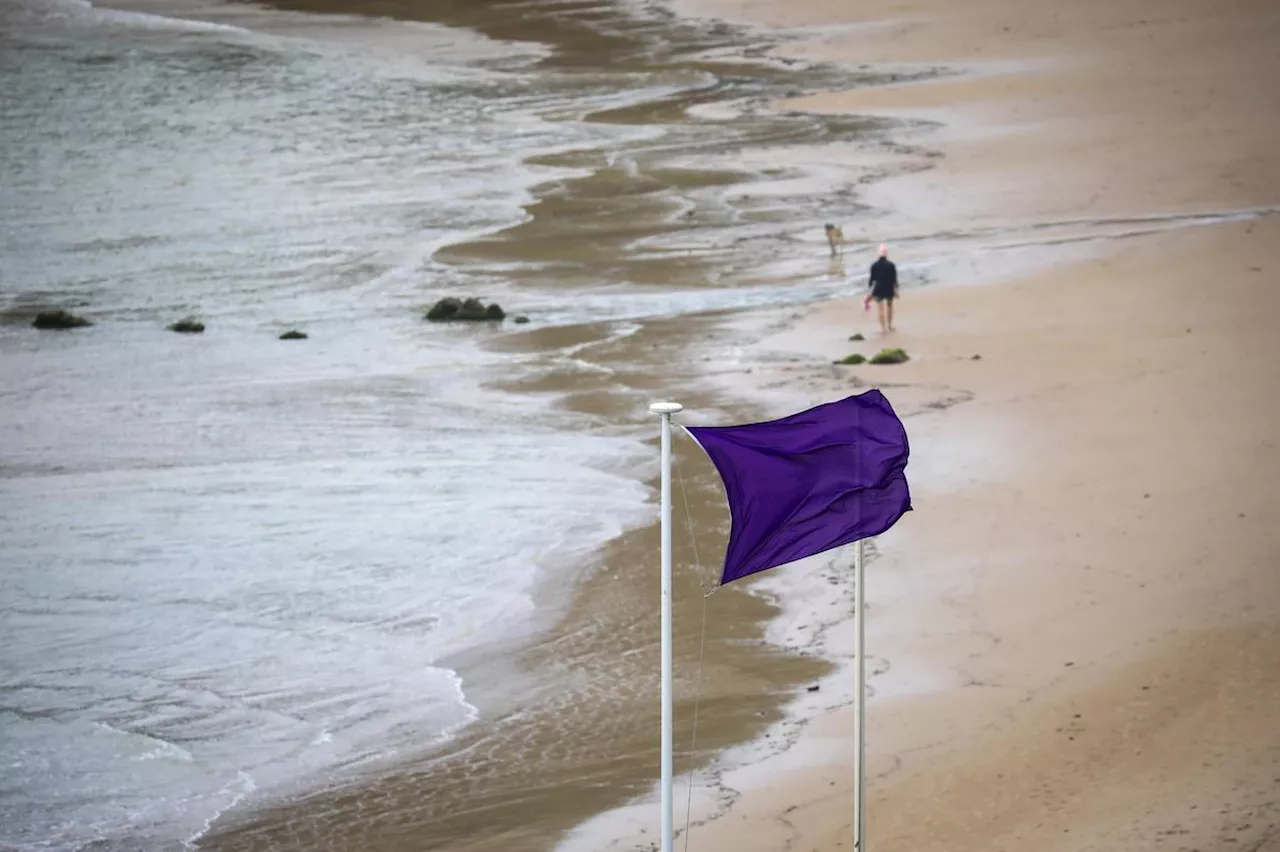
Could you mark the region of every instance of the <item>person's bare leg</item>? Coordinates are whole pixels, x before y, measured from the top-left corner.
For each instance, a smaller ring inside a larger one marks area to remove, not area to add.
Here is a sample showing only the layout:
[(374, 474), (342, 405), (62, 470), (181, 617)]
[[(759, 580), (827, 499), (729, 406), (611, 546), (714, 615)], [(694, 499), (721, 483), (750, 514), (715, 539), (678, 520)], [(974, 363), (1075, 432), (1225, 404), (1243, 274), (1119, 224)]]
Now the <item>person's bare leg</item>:
[(877, 312), (879, 322), (882, 332), (883, 333), (887, 331), (885, 308), (885, 302), (882, 300), (876, 300)]
[(893, 325), (894, 303), (897, 300), (891, 299), (887, 301), (888, 331), (894, 331)]

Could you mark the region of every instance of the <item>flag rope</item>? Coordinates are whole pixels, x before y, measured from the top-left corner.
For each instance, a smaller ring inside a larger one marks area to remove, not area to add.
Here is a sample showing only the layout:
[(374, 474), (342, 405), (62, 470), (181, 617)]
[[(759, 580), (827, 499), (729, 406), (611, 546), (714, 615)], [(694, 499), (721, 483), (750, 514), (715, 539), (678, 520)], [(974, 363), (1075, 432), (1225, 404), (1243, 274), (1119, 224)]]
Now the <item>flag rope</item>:
[(683, 852), (688, 852), (691, 821), (694, 773), (696, 762), (696, 753), (697, 731), (707, 623), (707, 600), (717, 587), (712, 588), (709, 593), (703, 578), (703, 572), (698, 553), (691, 514), (682, 475), (677, 464), (677, 478), (685, 511), (688, 534), (693, 551), (698, 580), (702, 591), (702, 613), (697, 671), (695, 676), (694, 701), (689, 757), (690, 763), (688, 771), (686, 811), (686, 823), (683, 835)]

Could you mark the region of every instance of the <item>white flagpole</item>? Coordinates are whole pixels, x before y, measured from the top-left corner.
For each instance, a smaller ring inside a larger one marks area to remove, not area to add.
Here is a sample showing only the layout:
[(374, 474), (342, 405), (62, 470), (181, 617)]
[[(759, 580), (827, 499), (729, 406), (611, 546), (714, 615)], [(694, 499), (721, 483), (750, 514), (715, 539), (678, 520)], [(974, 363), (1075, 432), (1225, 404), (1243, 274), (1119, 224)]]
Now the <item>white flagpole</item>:
[(855, 545), (854, 557), (856, 598), (855, 621), (855, 644), (856, 686), (854, 701), (856, 732), (856, 741), (854, 763), (854, 822), (853, 827), (854, 841), (853, 852), (866, 852), (865, 837), (865, 697), (866, 690), (864, 613), (866, 601), (864, 577), (864, 540), (858, 540)]
[(673, 676), (672, 653), (672, 587), (671, 502), (670, 476), (671, 460), (671, 415), (682, 410), (682, 405), (672, 402), (660, 402), (649, 405), (651, 412), (661, 416), (661, 491), (660, 514), (661, 548), (661, 776), (660, 786), (661, 814), (660, 852), (673, 852)]

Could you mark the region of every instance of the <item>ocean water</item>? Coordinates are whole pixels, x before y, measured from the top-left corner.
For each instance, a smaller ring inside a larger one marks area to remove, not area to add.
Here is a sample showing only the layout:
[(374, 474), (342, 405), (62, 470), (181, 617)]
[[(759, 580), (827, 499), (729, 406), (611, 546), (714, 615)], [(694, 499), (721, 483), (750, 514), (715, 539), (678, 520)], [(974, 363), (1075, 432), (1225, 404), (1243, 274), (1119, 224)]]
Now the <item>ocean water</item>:
[[(624, 98), (602, 84), (540, 94), (525, 67), (538, 51), (419, 25), (413, 56), (65, 3), (5, 5), (0, 21), (0, 504), (0, 849), (174, 848), (193, 843), (227, 808), (429, 750), (478, 717), (459, 675), (440, 660), (536, 628), (535, 592), (642, 515), (649, 495), (632, 473), (645, 448), (536, 397), (485, 389), (493, 376), (520, 376), (521, 359), (485, 352), (475, 332), (433, 328), (420, 319), (429, 298), (475, 284), (430, 259), (440, 245), (521, 222), (530, 186), (559, 172), (523, 164), (527, 156), (607, 143), (629, 131), (539, 118), (540, 109), (566, 111), (569, 97)], [(43, 306), (71, 306), (97, 323), (84, 331), (44, 334), (28, 327), (32, 311)], [(201, 337), (170, 334), (164, 325), (192, 312), (209, 326)], [(484, 296), (520, 300), (512, 280), (489, 276)], [(275, 339), (292, 326), (312, 335), (298, 344)]]
[[(795, 70), (722, 63), (724, 43), (642, 6), (623, 28), (609, 3), (526, 4), (439, 4), (455, 26), (292, 13), (245, 5), (179, 7), (185, 0), (127, 0), (142, 11), (107, 11), (77, 0), (0, 0), (0, 849), (194, 849), (217, 823), (444, 750), (477, 724), (494, 723), (492, 756), (465, 770), (452, 792), (469, 800), (506, 795), (470, 768), (521, 783), (548, 732), (567, 712), (608, 739), (609, 675), (636, 685), (626, 657), (648, 640), (627, 600), (617, 603), (628, 627), (600, 622), (577, 635), (610, 636), (600, 682), (552, 665), (529, 713), (507, 707), (496, 723), (472, 696), (500, 694), (503, 684), (470, 684), (450, 661), (499, 657), (555, 617), (554, 597), (590, 567), (600, 545), (652, 517), (650, 432), (595, 405), (560, 405), (564, 392), (633, 398), (642, 421), (648, 386), (625, 387), (590, 356), (594, 347), (628, 340), (648, 318), (815, 300), (845, 288), (828, 269), (820, 228), (811, 224), (814, 274), (798, 276), (792, 256), (810, 249), (778, 233), (783, 217), (825, 222), (831, 185), (853, 181), (829, 165), (807, 175), (786, 157), (737, 162), (736, 153), (838, 141), (869, 132), (867, 121), (767, 111), (764, 100), (793, 91)], [(444, 293), (493, 298), (532, 322), (500, 329), (444, 328), (422, 322), (423, 308)], [(69, 307), (97, 323), (73, 332), (36, 332), (29, 319), (43, 307)], [(174, 335), (164, 326), (189, 313), (208, 324), (202, 336)], [(489, 32), (533, 33), (513, 42), (465, 27), (490, 15)], [(829, 69), (807, 69), (812, 86), (848, 83)], [(278, 341), (287, 328), (306, 330), (308, 341)], [(384, 15), (418, 8), (384, 0)], [(583, 737), (583, 754), (608, 746)]]

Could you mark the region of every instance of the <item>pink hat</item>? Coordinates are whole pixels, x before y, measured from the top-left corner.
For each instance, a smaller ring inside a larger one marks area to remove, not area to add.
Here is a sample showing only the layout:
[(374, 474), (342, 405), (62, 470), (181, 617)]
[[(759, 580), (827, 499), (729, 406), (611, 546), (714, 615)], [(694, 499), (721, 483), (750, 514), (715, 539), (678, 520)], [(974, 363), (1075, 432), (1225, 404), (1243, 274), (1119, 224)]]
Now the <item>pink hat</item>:
[(878, 249), (878, 253), (880, 257), (886, 257), (888, 253), (887, 245), (881, 244)]

